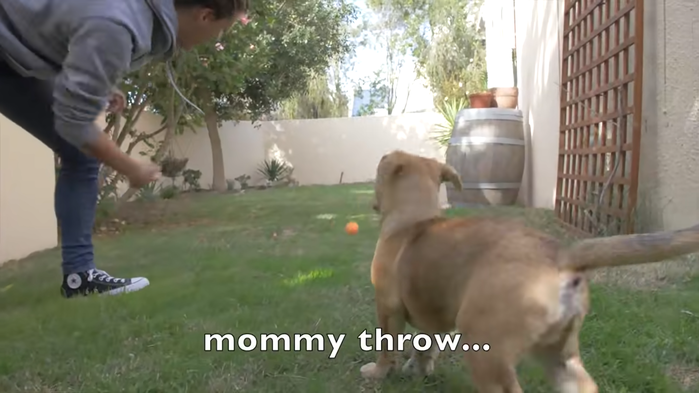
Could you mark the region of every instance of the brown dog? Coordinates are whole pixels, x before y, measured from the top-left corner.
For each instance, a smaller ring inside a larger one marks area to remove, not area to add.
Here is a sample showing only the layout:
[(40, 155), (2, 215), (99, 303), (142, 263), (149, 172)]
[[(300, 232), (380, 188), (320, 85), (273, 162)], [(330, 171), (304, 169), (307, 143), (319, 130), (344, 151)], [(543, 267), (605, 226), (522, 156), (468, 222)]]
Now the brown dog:
[[(474, 218), (442, 218), (437, 196), (440, 184), (449, 180), (460, 190), (462, 182), (454, 169), (435, 160), (396, 151), (382, 157), (378, 165), (375, 189), (376, 209), (381, 218), (380, 234), (371, 267), (371, 279), (374, 286), (379, 328), (393, 337), (403, 332), (406, 323), (431, 336), (458, 330), (464, 343), (490, 344), (489, 352), (463, 351), (478, 393), (522, 393), (515, 368), (524, 356), (531, 355), (542, 361), (560, 393), (598, 393), (597, 385), (581, 363), (578, 336), (589, 306), (588, 287), (584, 271), (601, 267), (654, 262), (699, 251), (699, 225), (680, 231), (591, 239), (581, 241), (569, 248), (562, 247), (555, 238), (504, 219)], [(376, 362), (364, 365), (360, 371), (365, 378), (382, 378), (398, 366), (396, 352), (382, 349)], [(432, 373), (439, 349), (434, 343), (431, 348), (422, 352), (415, 350), (403, 369), (421, 375)]]

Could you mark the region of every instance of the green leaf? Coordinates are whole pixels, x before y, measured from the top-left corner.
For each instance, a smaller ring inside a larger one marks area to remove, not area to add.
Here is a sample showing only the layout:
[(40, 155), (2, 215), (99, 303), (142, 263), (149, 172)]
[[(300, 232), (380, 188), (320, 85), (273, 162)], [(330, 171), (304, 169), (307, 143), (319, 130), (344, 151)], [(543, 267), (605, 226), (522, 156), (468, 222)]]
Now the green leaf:
[(458, 113), (463, 109), (468, 107), (468, 101), (464, 98), (453, 98), (449, 100), (438, 104), (437, 109), (445, 121), (434, 126), (435, 129), (432, 135), (432, 139), (442, 146), (447, 146), (453, 130)]

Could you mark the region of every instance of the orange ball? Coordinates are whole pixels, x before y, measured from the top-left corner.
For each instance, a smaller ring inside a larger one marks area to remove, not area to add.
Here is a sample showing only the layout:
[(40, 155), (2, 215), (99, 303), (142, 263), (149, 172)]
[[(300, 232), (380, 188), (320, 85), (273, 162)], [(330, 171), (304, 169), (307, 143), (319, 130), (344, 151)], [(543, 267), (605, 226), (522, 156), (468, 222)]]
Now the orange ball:
[(350, 222), (345, 225), (345, 230), (348, 234), (352, 235), (356, 234), (358, 231), (358, 224), (355, 222)]

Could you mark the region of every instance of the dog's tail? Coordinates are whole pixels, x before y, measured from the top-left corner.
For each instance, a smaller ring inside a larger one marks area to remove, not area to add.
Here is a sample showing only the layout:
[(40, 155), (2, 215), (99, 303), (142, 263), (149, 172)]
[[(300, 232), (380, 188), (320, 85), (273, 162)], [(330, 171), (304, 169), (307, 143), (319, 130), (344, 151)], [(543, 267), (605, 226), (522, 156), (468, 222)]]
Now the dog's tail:
[(566, 252), (567, 256), (560, 261), (563, 270), (583, 271), (605, 267), (652, 263), (692, 253), (699, 252), (699, 224), (685, 229), (645, 234), (627, 235), (622, 235), (603, 238), (586, 239), (573, 244)]

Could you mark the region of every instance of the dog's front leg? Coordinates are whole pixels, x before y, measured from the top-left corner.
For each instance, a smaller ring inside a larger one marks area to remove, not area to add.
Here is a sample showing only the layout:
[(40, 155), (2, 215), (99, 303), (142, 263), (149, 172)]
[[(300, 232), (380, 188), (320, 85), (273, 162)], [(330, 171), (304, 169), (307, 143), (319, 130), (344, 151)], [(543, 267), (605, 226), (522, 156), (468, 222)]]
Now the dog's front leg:
[[(387, 303), (377, 302), (377, 310), (378, 324), (381, 329), (381, 334), (385, 337), (390, 337), (393, 342), (390, 343), (380, 337), (375, 338), (377, 344), (381, 339), (381, 347), (376, 362), (367, 363), (360, 369), (362, 376), (369, 379), (383, 379), (391, 372), (398, 369), (398, 356), (399, 334), (404, 332), (406, 322), (404, 316), (402, 308), (394, 303)], [(382, 298), (377, 295), (377, 299)]]

